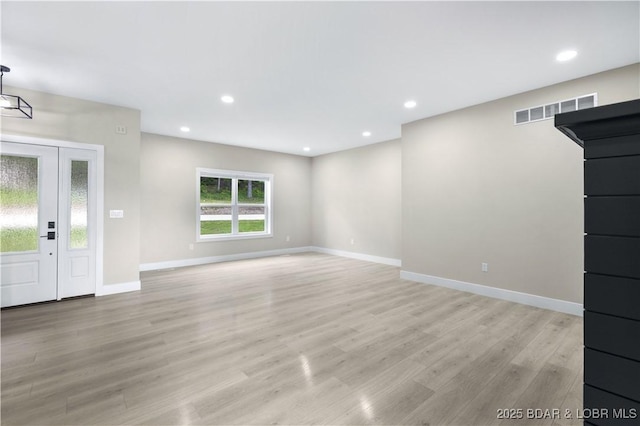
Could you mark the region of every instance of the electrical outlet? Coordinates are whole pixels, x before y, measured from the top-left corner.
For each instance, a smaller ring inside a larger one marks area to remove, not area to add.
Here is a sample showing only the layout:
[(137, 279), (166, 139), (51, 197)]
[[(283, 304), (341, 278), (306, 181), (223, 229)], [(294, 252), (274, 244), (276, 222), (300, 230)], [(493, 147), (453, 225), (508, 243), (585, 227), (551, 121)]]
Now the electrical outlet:
[(290, 242), (290, 237), (288, 234), (286, 237), (286, 242)]
[(350, 244), (353, 245), (355, 244), (355, 239), (352, 237), (350, 240)]
[(126, 126), (122, 125), (116, 125), (115, 129), (115, 133), (120, 134), (125, 134), (127, 133), (127, 129)]
[(484, 263), (484, 261), (481, 265), (481, 268), (482, 272), (488, 272), (488, 263)]
[(189, 250), (194, 250), (194, 245), (195, 244), (191, 243), (189, 245)]

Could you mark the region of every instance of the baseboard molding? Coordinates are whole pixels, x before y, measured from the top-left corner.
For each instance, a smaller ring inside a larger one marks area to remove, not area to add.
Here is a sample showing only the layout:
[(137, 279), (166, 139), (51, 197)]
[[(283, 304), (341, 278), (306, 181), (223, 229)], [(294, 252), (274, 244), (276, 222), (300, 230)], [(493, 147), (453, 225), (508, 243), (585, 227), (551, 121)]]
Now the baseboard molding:
[(215, 256), (180, 260), (159, 262), (140, 264), (139, 269), (142, 272), (190, 266), (194, 266), (207, 264), (258, 258), (283, 255), (300, 253), (312, 251), (310, 246), (300, 247), (265, 251), (249, 252), (227, 255)]
[(355, 259), (360, 260), (376, 263), (399, 267), (401, 266), (401, 260), (399, 259), (389, 258), (353, 252), (331, 249), (320, 247), (312, 246), (311, 250), (316, 252)]
[(100, 286), (102, 287), (96, 290), (96, 296), (102, 296), (141, 290), (141, 281), (136, 281), (121, 283)]
[(402, 279), (454, 289), (490, 297), (555, 311), (579, 316), (583, 316), (583, 304), (556, 299), (525, 293), (460, 281), (417, 273), (406, 271), (401, 271), (400, 276)]

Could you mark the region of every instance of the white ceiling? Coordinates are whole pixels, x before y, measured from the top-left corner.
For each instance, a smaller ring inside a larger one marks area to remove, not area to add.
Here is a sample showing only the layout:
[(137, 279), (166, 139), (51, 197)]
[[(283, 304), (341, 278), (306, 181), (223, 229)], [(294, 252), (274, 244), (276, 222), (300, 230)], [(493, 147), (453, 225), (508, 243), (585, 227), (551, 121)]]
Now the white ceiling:
[[(2, 62), (13, 70), (5, 76), (5, 84), (140, 109), (143, 131), (214, 142), (313, 156), (400, 137), (401, 124), (422, 118), (640, 61), (640, 2), (193, 2), (1, 2)], [(556, 63), (555, 54), (568, 47), (578, 50), (578, 57), (569, 63)], [(224, 93), (234, 96), (236, 102), (228, 106), (219, 100)], [(402, 106), (407, 99), (417, 100), (418, 106), (410, 111)], [(191, 133), (182, 133), (179, 126), (190, 126)], [(373, 134), (367, 139), (361, 135), (366, 129)]]

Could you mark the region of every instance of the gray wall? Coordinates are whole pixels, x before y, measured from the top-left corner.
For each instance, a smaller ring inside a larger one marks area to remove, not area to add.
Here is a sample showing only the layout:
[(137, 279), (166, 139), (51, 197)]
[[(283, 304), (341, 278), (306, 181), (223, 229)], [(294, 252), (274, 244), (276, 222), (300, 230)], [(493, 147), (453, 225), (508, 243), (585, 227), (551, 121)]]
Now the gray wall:
[(401, 259), (401, 140), (395, 140), (355, 149), (314, 157), (312, 165), (312, 240), (314, 246), (395, 259)]
[[(141, 263), (145, 264), (301, 247), (310, 246), (310, 200), (311, 158), (158, 135), (143, 133), (140, 161), (142, 222), (141, 226)], [(196, 167), (267, 173), (273, 174), (273, 237), (243, 240), (196, 242)], [(189, 244), (193, 244), (194, 249), (190, 251)], [(286, 241), (288, 235), (291, 241)]]
[[(582, 149), (554, 128), (552, 120), (513, 126), (513, 111), (598, 91), (599, 105), (639, 98), (640, 66), (637, 64), (410, 123), (402, 126), (402, 270), (580, 303), (582, 302), (583, 237), (583, 202)], [(481, 262), (489, 263), (489, 273), (481, 272)]]
[[(5, 87), (6, 92), (22, 96), (34, 109), (33, 120), (9, 118), (2, 119), (2, 133), (44, 138), (98, 145), (103, 145), (105, 154), (104, 225), (104, 285), (134, 282), (139, 280), (140, 246), (140, 207), (139, 168), (140, 146), (140, 111), (132, 109), (11, 87)], [(124, 219), (108, 219), (108, 212), (111, 208), (124, 210)], [(116, 125), (126, 125), (128, 134), (123, 135), (114, 133)]]

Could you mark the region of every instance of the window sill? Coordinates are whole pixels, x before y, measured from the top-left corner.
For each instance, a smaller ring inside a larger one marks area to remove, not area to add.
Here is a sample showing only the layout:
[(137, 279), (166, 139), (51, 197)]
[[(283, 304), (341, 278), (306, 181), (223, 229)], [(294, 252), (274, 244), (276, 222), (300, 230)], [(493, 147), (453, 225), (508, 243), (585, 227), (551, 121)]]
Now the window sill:
[(272, 238), (274, 234), (270, 233), (262, 233), (258, 234), (254, 233), (249, 233), (242, 235), (225, 235), (211, 236), (207, 237), (199, 236), (195, 241), (199, 243), (204, 242), (214, 242), (225, 241), (242, 240), (255, 239)]

